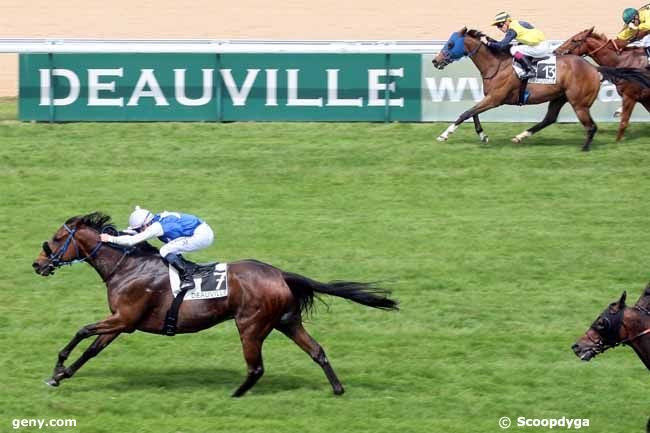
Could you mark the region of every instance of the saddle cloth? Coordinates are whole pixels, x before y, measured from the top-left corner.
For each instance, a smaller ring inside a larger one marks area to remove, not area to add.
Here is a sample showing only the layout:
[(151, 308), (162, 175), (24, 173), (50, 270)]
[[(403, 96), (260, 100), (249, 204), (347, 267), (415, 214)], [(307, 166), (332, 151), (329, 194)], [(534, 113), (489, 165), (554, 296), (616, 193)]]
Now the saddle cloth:
[[(219, 298), (228, 296), (227, 271), (227, 263), (213, 263), (204, 265), (196, 265), (192, 275), (196, 286), (193, 290), (186, 292), (183, 300), (197, 300), (204, 299)], [(177, 270), (169, 265), (169, 275), (172, 292), (175, 298), (180, 291), (180, 279)]]
[[(551, 56), (538, 60), (534, 65), (536, 74), (535, 78), (530, 78), (528, 81), (529, 84), (556, 84), (556, 70), (557, 72), (556, 56)], [(513, 61), (513, 67), (518, 76), (522, 76), (524, 72), (517, 62)]]

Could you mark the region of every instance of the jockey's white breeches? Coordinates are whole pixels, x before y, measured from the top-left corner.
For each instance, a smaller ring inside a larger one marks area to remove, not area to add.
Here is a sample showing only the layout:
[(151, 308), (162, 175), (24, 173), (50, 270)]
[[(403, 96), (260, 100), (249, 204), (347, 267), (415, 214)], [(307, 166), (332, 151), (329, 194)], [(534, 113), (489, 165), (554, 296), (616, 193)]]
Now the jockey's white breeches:
[(548, 56), (552, 54), (553, 48), (549, 41), (542, 41), (537, 45), (533, 46), (521, 44), (519, 45), (515, 45), (510, 48), (510, 53), (514, 56), (518, 51), (524, 55), (536, 58)]
[(208, 247), (213, 243), (214, 237), (213, 231), (207, 223), (203, 223), (197, 226), (192, 236), (186, 237), (179, 237), (167, 243), (160, 248), (160, 253), (162, 257), (166, 257), (168, 254), (173, 253), (177, 254), (180, 253), (196, 251)]

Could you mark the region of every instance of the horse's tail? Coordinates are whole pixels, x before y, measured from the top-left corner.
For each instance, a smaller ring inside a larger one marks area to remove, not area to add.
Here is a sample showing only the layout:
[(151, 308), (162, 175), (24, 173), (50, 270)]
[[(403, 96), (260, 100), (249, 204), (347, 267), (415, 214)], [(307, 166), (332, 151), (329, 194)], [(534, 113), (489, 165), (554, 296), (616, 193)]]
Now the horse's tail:
[(350, 300), (360, 304), (379, 309), (388, 310), (398, 310), (398, 302), (389, 298), (390, 292), (389, 290), (377, 287), (371, 283), (367, 283), (344, 281), (335, 281), (327, 283), (319, 282), (298, 274), (287, 272), (283, 272), (283, 278), (298, 301), (300, 309), (300, 311), (310, 311), (313, 306), (313, 299), (319, 293), (335, 296)]
[(641, 85), (646, 88), (650, 88), (650, 70), (626, 67), (619, 68), (611, 67), (598, 67), (597, 69), (605, 80), (615, 83), (620, 80), (633, 81)]

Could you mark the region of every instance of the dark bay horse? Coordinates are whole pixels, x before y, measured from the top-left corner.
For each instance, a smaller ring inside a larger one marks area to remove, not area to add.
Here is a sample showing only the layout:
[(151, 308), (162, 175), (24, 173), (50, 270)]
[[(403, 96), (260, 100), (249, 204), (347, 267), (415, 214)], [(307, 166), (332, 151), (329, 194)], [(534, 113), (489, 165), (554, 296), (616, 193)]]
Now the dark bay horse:
[[(161, 335), (165, 316), (173, 300), (167, 266), (155, 248), (146, 242), (128, 250), (100, 242), (100, 233), (111, 229), (109, 217), (96, 212), (83, 216), (72, 217), (43, 245), (43, 249), (32, 265), (37, 274), (44, 276), (51, 275), (58, 266), (83, 261), (89, 263), (98, 273), (107, 286), (109, 307), (112, 313), (104, 320), (82, 327), (60, 353), (52, 377), (45, 383), (57, 387), (63, 379), (70, 378), (91, 358), (95, 356), (123, 332), (130, 333), (137, 330)], [(312, 309), (314, 297), (319, 293), (341, 297), (370, 307), (387, 310), (397, 310), (397, 302), (388, 298), (390, 292), (366, 283), (341, 281), (321, 283), (300, 275), (284, 271), (253, 259), (228, 263), (228, 280), (229, 295), (225, 298), (186, 301), (181, 305), (178, 324), (178, 333), (192, 333), (208, 328), (226, 320), (234, 319), (238, 329), (248, 370), (247, 378), (232, 395), (239, 398), (263, 376), (262, 344), (272, 330), (277, 329), (291, 339), (320, 365), (337, 395), (343, 394), (344, 390), (321, 346), (307, 333), (302, 323), (302, 313)], [(84, 339), (93, 336), (99, 336), (69, 368), (63, 365), (74, 348)]]
[(572, 346), (574, 352), (582, 361), (588, 361), (597, 355), (611, 348), (621, 345), (628, 345), (632, 347), (646, 367), (650, 370), (650, 283), (642, 295), (633, 307), (627, 307), (626, 302), (626, 292), (624, 292), (619, 300), (610, 304), (594, 322), (584, 335)]
[[(604, 34), (595, 33), (593, 27), (576, 34), (567, 40), (554, 51), (562, 56), (568, 54), (582, 56), (590, 56), (599, 66), (643, 68), (647, 65), (647, 57), (643, 47), (632, 47), (626, 48), (627, 42), (608, 38)], [(641, 103), (650, 113), (650, 89), (646, 88), (639, 83), (633, 81), (623, 80), (616, 83), (617, 91), (623, 98), (621, 118), (617, 133), (616, 140), (620, 141), (623, 137), (636, 102)]]

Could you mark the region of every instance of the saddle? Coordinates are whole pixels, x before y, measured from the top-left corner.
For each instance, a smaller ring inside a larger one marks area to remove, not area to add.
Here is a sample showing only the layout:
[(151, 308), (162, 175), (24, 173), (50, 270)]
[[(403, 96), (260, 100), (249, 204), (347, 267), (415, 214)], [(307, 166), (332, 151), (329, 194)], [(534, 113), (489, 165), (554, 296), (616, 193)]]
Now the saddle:
[[(220, 291), (220, 283), (216, 276), (222, 274), (216, 274), (218, 262), (199, 264), (188, 260), (179, 256), (187, 267), (186, 271), (189, 276), (194, 279), (200, 279), (201, 283), (198, 288), (189, 292), (191, 294), (198, 290), (203, 294), (210, 295), (206, 298), (227, 296), (227, 281), (225, 285), (225, 291)], [(167, 311), (162, 331), (163, 335), (170, 336), (176, 335), (179, 309), (185, 298), (188, 291), (187, 289), (183, 289), (176, 294), (172, 302), (171, 308)], [(209, 294), (211, 290), (215, 290), (212, 295)], [(222, 272), (225, 276), (225, 267)], [(170, 274), (172, 268), (170, 266)]]
[(198, 263), (188, 260), (181, 255), (179, 256), (188, 267), (188, 274), (193, 277), (200, 278), (205, 278), (209, 276), (213, 272), (215, 267), (220, 262), (202, 263)]

